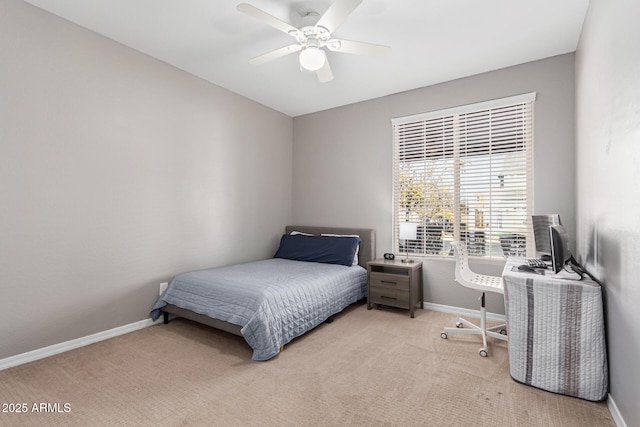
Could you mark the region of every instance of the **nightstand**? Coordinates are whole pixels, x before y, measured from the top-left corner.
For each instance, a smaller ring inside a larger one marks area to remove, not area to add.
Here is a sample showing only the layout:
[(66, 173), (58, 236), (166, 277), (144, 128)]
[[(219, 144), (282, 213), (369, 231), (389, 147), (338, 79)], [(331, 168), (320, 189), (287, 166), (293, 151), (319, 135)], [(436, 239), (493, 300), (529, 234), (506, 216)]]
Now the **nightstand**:
[(411, 263), (405, 263), (398, 260), (392, 260), (379, 259), (368, 262), (368, 286), (367, 309), (371, 309), (374, 304), (394, 307), (406, 309), (410, 310), (410, 317), (414, 319), (414, 310), (417, 303), (420, 302), (420, 308), (424, 308), (423, 297), (422, 272), (422, 262), (415, 261)]

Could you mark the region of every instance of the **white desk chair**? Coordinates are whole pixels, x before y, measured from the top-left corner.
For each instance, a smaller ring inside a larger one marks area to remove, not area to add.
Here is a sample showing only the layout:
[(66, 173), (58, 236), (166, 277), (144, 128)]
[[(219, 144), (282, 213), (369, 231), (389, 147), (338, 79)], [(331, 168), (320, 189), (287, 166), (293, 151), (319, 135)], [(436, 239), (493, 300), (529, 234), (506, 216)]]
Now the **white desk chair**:
[[(477, 274), (470, 270), (468, 263), (468, 259), (466, 246), (464, 242), (453, 242), (456, 258), (455, 280), (462, 285), (482, 292), (481, 299), (480, 324), (479, 326), (462, 318), (459, 318), (455, 328), (445, 328), (441, 333), (441, 338), (447, 339), (449, 333), (457, 333), (477, 335), (482, 335), (483, 347), (479, 349), (479, 354), (483, 357), (487, 357), (487, 336), (506, 341), (506, 325), (503, 324), (489, 328), (486, 327), (485, 292), (494, 292), (504, 295), (504, 290), (502, 277), (490, 276)], [(464, 329), (465, 326), (470, 329)]]

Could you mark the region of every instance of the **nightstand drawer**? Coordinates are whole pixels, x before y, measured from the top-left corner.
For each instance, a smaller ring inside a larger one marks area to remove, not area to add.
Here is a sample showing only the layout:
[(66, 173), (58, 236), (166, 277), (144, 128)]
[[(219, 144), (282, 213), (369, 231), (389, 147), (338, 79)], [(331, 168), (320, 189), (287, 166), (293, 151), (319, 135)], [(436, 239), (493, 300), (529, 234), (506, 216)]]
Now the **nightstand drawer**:
[(410, 308), (410, 296), (408, 292), (384, 288), (380, 288), (372, 286), (370, 290), (369, 298), (371, 303), (384, 305), (407, 309)]
[(398, 290), (404, 292), (408, 292), (410, 288), (410, 281), (408, 276), (403, 276), (395, 274), (380, 273), (376, 272), (372, 272), (370, 276), (370, 285), (373, 287), (382, 288), (390, 290)]

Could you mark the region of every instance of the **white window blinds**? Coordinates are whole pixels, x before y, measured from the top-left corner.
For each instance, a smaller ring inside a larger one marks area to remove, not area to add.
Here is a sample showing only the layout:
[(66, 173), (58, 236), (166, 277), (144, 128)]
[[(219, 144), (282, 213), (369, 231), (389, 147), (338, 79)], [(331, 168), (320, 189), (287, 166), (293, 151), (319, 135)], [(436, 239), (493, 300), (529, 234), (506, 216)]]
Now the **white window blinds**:
[[(397, 119), (393, 119), (394, 247), (397, 252), (407, 252), (419, 255), (452, 255), (450, 242), (457, 240), (466, 241), (471, 256), (500, 257), (511, 255), (526, 256), (526, 243), (531, 241), (528, 220), (532, 214), (533, 150), (533, 107), (535, 93), (523, 95)], [(418, 222), (417, 240), (400, 241), (398, 232), (400, 221)]]

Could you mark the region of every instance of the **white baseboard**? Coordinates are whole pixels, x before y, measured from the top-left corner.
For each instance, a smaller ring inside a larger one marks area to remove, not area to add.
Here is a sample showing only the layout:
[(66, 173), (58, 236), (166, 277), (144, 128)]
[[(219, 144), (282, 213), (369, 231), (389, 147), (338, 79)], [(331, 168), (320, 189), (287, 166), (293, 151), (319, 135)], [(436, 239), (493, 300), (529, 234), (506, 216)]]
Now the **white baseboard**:
[(617, 427), (627, 427), (627, 425), (619, 411), (615, 402), (610, 394), (608, 394), (607, 402), (607, 406)]
[[(480, 317), (480, 310), (473, 310), (452, 306), (443, 305), (425, 302), (424, 305), (425, 309), (428, 309), (447, 313), (456, 314), (460, 316), (464, 316), (478, 318)], [(486, 315), (487, 320), (505, 323), (506, 321), (506, 317), (505, 315), (487, 312)]]
[(84, 346), (111, 338), (141, 329), (148, 327), (160, 322), (162, 318), (154, 322), (150, 319), (147, 319), (84, 337), (53, 345), (14, 356), (3, 359), (0, 359), (0, 370), (2, 370), (44, 358)]

